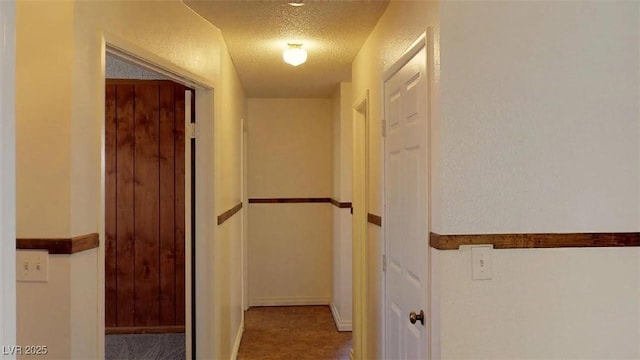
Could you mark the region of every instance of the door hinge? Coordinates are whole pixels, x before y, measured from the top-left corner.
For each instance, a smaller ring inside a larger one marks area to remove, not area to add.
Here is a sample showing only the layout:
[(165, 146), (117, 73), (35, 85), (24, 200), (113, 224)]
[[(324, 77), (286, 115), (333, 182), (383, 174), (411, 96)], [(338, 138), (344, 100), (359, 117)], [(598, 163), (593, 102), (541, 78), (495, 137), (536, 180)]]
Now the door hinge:
[(198, 127), (196, 123), (189, 123), (189, 138), (194, 139), (196, 139), (198, 134)]
[(383, 119), (381, 121), (381, 129), (382, 137), (386, 137), (386, 121), (387, 120)]
[(386, 259), (386, 255), (383, 254), (382, 257), (382, 268), (383, 272), (386, 272), (387, 264)]

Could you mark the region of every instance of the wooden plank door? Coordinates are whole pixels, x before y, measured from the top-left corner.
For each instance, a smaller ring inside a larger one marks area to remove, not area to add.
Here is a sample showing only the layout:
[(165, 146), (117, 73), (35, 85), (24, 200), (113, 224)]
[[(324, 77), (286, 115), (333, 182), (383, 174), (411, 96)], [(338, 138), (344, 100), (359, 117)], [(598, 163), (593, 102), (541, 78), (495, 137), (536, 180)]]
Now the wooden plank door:
[(107, 333), (183, 331), (185, 322), (185, 211), (184, 186), (185, 170), (184, 157), (185, 87), (169, 81), (106, 80), (105, 145), (105, 234), (106, 238), (105, 273), (105, 322)]

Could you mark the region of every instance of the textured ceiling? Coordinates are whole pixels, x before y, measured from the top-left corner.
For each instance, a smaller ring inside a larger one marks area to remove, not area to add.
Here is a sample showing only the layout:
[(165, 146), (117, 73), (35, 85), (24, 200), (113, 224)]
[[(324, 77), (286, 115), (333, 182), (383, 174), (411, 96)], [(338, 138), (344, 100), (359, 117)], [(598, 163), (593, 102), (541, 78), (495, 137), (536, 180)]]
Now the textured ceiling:
[[(289, 6), (285, 0), (235, 0), (216, 0), (206, 1), (184, 0), (185, 4), (209, 21), (221, 30), (238, 73), (248, 97), (330, 97), (338, 82), (351, 80), (351, 64), (368, 35), (388, 5), (388, 0), (305, 0), (305, 5), (300, 7)], [(297, 68), (282, 62), (282, 52), (289, 42), (302, 42), (308, 53), (308, 61)]]
[(128, 61), (110, 53), (107, 53), (105, 60), (105, 75), (106, 79), (128, 79), (151, 80), (169, 80), (167, 77), (151, 70), (129, 62)]

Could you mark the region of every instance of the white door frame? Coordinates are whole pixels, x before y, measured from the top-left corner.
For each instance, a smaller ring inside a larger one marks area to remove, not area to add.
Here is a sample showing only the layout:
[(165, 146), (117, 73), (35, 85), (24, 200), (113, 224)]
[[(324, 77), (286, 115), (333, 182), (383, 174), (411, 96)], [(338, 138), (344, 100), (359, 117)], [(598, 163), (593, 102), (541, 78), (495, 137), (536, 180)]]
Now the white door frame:
[(352, 242), (352, 275), (353, 281), (352, 285), (353, 301), (352, 359), (368, 359), (367, 346), (368, 329), (367, 325), (368, 303), (367, 269), (368, 209), (369, 181), (368, 177), (369, 167), (369, 90), (364, 93), (356, 102), (354, 106), (353, 119), (353, 215)]
[[(15, 151), (15, 1), (1, 1), (0, 6), (0, 165), (0, 227), (0, 345), (11, 346), (16, 345), (16, 288), (15, 267), (16, 245), (15, 160), (16, 156)], [(14, 359), (15, 356), (8, 355), (5, 359)]]
[[(427, 78), (427, 98), (423, 100), (429, 104), (426, 115), (428, 136), (431, 136), (431, 127), (434, 99), (432, 96), (432, 84), (435, 74), (436, 55), (435, 52), (435, 32), (433, 28), (429, 27), (426, 32), (420, 35), (399, 58), (383, 74), (381, 83), (382, 95), (381, 119), (385, 118), (385, 108), (384, 93), (385, 83), (406, 64), (424, 48), (426, 48)], [(428, 341), (427, 348), (430, 360), (434, 354), (432, 347), (432, 322), (433, 306), (431, 285), (433, 272), (431, 258), (431, 248), (428, 244), (428, 238), (431, 227), (431, 169), (430, 146), (431, 142), (429, 139), (428, 144), (429, 155), (427, 158), (428, 167), (427, 172), (428, 199), (427, 210), (428, 215), (426, 236), (427, 246), (427, 258), (429, 266), (428, 272), (429, 276), (426, 296), (429, 305), (428, 316), (426, 322)], [(382, 355), (386, 354), (386, 311), (384, 297), (381, 302), (382, 324)], [(382, 276), (380, 287), (383, 292), (382, 296), (385, 297), (386, 285), (386, 276)], [(388, 245), (384, 232), (382, 232), (383, 249), (385, 257)], [(384, 174), (386, 174), (385, 160), (384, 155), (380, 158), (384, 169), (382, 182), (386, 181)], [(384, 223), (388, 218), (386, 211), (386, 206), (383, 206), (382, 214), (384, 229)], [(383, 139), (383, 155), (387, 139), (384, 136)], [(382, 197), (385, 197), (383, 185)]]
[[(99, 71), (101, 82), (100, 96), (96, 115), (100, 122), (101, 145), (101, 175), (99, 221), (99, 238), (105, 239), (105, 150), (105, 58), (107, 52), (116, 55), (144, 68), (154, 71), (166, 76), (176, 82), (195, 89), (196, 109), (190, 109), (196, 113), (196, 119), (214, 119), (213, 92), (215, 84), (172, 63), (116, 35), (102, 31), (99, 35), (101, 63)], [(193, 310), (198, 315), (211, 306), (214, 297), (210, 296), (211, 290), (203, 286), (196, 289), (196, 309), (191, 308), (191, 295), (192, 291), (191, 280), (191, 228), (190, 222), (191, 214), (190, 148), (189, 127), (185, 127), (185, 280), (185, 327), (186, 359), (192, 359), (192, 347), (191, 317)], [(98, 252), (98, 342), (98, 356), (104, 359), (105, 325), (104, 317), (105, 311), (105, 244), (100, 244)], [(213, 243), (214, 231), (207, 231), (208, 236), (204, 236), (206, 229), (205, 215), (206, 207), (202, 202), (196, 202), (195, 214), (196, 218), (196, 254), (199, 258), (208, 252), (208, 244)], [(196, 193), (205, 193), (204, 186), (214, 188), (212, 183), (203, 184), (202, 175), (207, 169), (211, 169), (210, 159), (203, 156), (196, 156)], [(202, 322), (210, 319), (203, 316), (197, 316), (204, 321), (197, 322), (197, 354), (209, 352), (203, 349), (210, 344), (205, 331), (207, 324)], [(211, 145), (205, 146), (214, 142), (212, 136), (208, 136), (209, 132), (201, 131), (196, 142), (196, 153), (204, 154)], [(196, 259), (197, 272), (203, 274), (210, 273), (213, 268), (212, 264), (206, 264), (204, 259)], [(185, 108), (190, 107), (191, 103), (185, 104)], [(185, 118), (185, 123), (189, 123), (190, 119)]]
[(244, 311), (249, 310), (248, 263), (248, 208), (247, 175), (248, 126), (246, 117), (241, 119), (241, 129), (240, 133), (241, 147), (241, 197), (243, 205), (241, 213), (241, 243), (242, 265), (242, 278), (243, 282), (242, 291), (242, 306), (243, 312), (242, 319), (242, 326), (244, 326)]

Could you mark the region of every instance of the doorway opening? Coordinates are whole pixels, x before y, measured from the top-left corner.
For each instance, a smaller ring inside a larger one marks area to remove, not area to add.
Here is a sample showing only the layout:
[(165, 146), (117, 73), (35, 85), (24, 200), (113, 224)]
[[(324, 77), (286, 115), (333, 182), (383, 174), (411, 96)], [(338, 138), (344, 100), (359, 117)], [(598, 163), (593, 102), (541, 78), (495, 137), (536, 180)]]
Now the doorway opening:
[(195, 252), (191, 250), (196, 247), (195, 174), (195, 93), (193, 85), (172, 74), (159, 71), (145, 62), (136, 61), (118, 50), (106, 47), (105, 56), (105, 111), (103, 161), (103, 232), (105, 240), (104, 255), (104, 344), (105, 358), (133, 358), (148, 357), (178, 359), (195, 358)]

